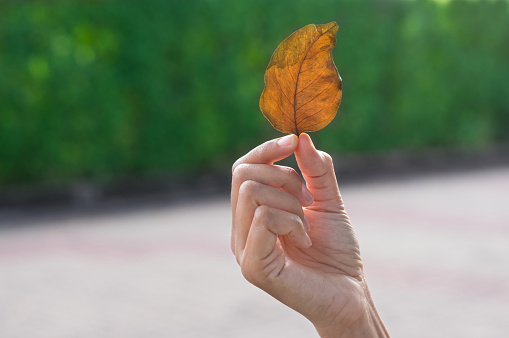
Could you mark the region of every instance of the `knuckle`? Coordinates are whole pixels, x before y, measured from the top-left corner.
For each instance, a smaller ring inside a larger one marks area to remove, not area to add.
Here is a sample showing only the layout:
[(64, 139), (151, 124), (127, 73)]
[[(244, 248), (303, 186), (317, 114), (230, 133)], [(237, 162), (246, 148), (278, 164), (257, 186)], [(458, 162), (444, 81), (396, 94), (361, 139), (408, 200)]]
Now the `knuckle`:
[(321, 151), (321, 155), (323, 162), (329, 166), (332, 166), (333, 162), (333, 160), (331, 156), (328, 153)]
[(232, 166), (232, 174), (238, 166), (242, 163), (243, 157), (242, 157), (238, 159), (237, 159)]
[(290, 167), (281, 167), (282, 170), (285, 175), (291, 176), (298, 175), (294, 169)]
[(248, 172), (249, 166), (249, 165), (244, 163), (240, 163), (235, 166), (235, 164), (232, 170), (232, 180), (235, 182), (240, 180), (244, 177), (245, 177), (247, 170)]
[(295, 169), (288, 167), (284, 167), (284, 172), (287, 177), (289, 177), (289, 179), (296, 182), (300, 182), (301, 180), (300, 176)]
[(246, 194), (251, 195), (255, 193), (256, 193), (257, 190), (259, 190), (259, 183), (256, 182), (251, 180), (245, 180), (241, 185), (239, 189), (239, 194)]
[(249, 264), (244, 263), (242, 264), (241, 265), (241, 272), (245, 279), (249, 282), (254, 285), (258, 285), (262, 283), (261, 282), (260, 274), (255, 272), (249, 265)]
[(292, 184), (295, 185), (295, 189), (300, 192), (301, 186), (303, 182), (301, 177), (296, 171), (292, 169), (291, 180)]
[(290, 168), (291, 170), (291, 174), (294, 178), (294, 179), (300, 183), (301, 183), (302, 180), (301, 177), (297, 171), (292, 168)]
[(265, 205), (261, 205), (256, 208), (254, 215), (254, 224), (257, 225), (265, 225), (270, 222), (273, 217), (273, 213), (270, 207), (269, 207)]

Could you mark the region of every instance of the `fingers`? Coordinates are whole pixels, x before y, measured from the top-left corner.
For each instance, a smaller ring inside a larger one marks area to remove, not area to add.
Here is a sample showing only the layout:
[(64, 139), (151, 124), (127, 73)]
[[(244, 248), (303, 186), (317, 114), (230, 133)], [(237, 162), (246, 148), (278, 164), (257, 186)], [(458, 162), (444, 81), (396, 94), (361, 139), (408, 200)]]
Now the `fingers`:
[[(297, 224), (294, 220), (288, 224), (295, 226), (297, 225), (302, 229), (294, 233), (307, 237), (305, 228), (309, 228), (309, 223), (305, 217), (299, 200), (294, 196), (290, 194), (273, 187), (268, 186), (255, 181), (248, 181), (243, 182), (239, 190), (239, 194), (237, 208), (235, 218), (235, 227), (234, 252), (239, 262), (240, 262), (255, 215), (256, 210), (261, 206), (268, 207), (292, 214), (301, 221)], [(268, 215), (276, 219), (275, 212), (273, 212)], [(270, 213), (262, 208), (263, 213)], [(282, 216), (277, 219), (282, 221)], [(284, 224), (279, 225), (286, 228)], [(280, 227), (275, 230), (281, 230)]]
[(239, 190), (242, 183), (249, 180), (258, 182), (275, 188), (282, 189), (286, 192), (290, 193), (298, 199), (302, 206), (310, 206), (313, 202), (313, 197), (307, 189), (298, 173), (293, 168), (263, 164), (248, 164), (242, 163), (236, 167), (232, 175), (231, 206), (232, 204), (232, 235), (231, 242), (232, 252), (235, 252), (235, 235), (236, 231), (235, 216), (237, 208)]
[(281, 138), (268, 141), (255, 148), (235, 162), (232, 168), (232, 173), (237, 166), (243, 163), (262, 164), (271, 164), (291, 155), (297, 147), (298, 143), (298, 139), (297, 136), (292, 134)]
[(299, 143), (295, 152), (296, 160), (306, 182), (307, 187), (314, 197), (316, 201), (330, 201), (342, 205), (333, 165), (332, 158), (327, 153), (316, 150), (308, 134), (302, 133), (299, 138)]
[(248, 180), (255, 181), (275, 188), (282, 189), (287, 192), (298, 198), (302, 206), (307, 206), (311, 205), (313, 201), (313, 197), (307, 189), (298, 173), (293, 169), (288, 167), (262, 164), (248, 164), (242, 163), (236, 167), (232, 175), (232, 188), (231, 193), (232, 211), (235, 215), (239, 189), (242, 183)]
[[(243, 164), (271, 164), (289, 156), (293, 153), (297, 146), (298, 142), (297, 136), (292, 134), (281, 138), (270, 140), (255, 148), (235, 162), (232, 168), (233, 175), (236, 171), (236, 168)], [(235, 250), (235, 215), (237, 202), (238, 192), (241, 182), (236, 185), (235, 186), (232, 181), (232, 196), (231, 200), (232, 204), (232, 227), (231, 246), (233, 253)]]
[(304, 249), (311, 246), (311, 241), (305, 231), (301, 218), (294, 214), (264, 205), (256, 208), (246, 243), (241, 263), (242, 271), (245, 278), (253, 284), (258, 285), (270, 278), (277, 276), (284, 266), (284, 261), (283, 250), (277, 243), (277, 236), (288, 235), (296, 246)]

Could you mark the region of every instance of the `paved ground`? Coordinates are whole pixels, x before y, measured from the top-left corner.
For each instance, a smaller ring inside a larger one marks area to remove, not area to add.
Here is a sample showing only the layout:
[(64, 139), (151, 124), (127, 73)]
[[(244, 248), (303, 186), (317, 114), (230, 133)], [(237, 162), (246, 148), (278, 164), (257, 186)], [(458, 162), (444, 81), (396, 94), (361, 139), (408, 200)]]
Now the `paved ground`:
[[(12, 227), (0, 227), (0, 338), (134, 337), (233, 337), (316, 337), (314, 329), (306, 320), (244, 281), (229, 250), (230, 212), (228, 198), (197, 201), (194, 205), (174, 205), (169, 207), (137, 208), (128, 211), (82, 216), (54, 216), (44, 220), (23, 222)], [(509, 167), (475, 172), (438, 175), (373, 183), (351, 184), (342, 188), (342, 193), (360, 240), (367, 278), (379, 310), (393, 337), (484, 337), (506, 337), (509, 329)]]

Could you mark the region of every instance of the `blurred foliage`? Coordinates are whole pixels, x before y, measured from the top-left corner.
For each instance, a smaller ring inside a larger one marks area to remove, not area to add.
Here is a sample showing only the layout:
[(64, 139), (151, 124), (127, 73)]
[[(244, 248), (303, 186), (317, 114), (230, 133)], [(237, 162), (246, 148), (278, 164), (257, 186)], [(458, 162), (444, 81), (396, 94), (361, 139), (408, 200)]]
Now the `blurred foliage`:
[(184, 173), (229, 167), (235, 158), (264, 140), (278, 135), (258, 110), (258, 100), (263, 87), (263, 73), (276, 46), (293, 31), (307, 24), (337, 21), (340, 27), (334, 58), (343, 80), (343, 101), (338, 116), (327, 128), (313, 136), (321, 147), (330, 152), (357, 152), (447, 146), (478, 147), (509, 140), (509, 8), (507, 1), (454, 1), (439, 3), (430, 1), (350, 0), (261, 0), (249, 2), (226, 0), (67, 1), (0, 1), (0, 183), (63, 181), (86, 178), (109, 179), (113, 177)]

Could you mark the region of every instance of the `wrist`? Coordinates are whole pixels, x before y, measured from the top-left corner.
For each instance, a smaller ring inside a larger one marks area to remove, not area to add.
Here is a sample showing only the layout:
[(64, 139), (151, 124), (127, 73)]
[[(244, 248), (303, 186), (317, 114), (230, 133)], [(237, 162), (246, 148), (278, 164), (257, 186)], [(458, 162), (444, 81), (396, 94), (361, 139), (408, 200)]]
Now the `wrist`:
[(362, 338), (370, 337), (377, 338), (386, 338), (390, 337), (376, 308), (364, 278), (361, 282), (363, 292), (357, 301), (347, 307), (340, 313), (334, 314), (330, 318), (335, 318), (326, 323), (315, 324), (316, 329), (321, 338), (338, 338), (342, 337), (355, 338), (357, 337)]

